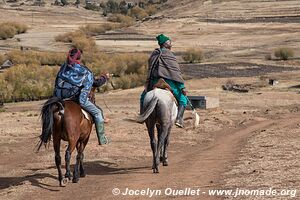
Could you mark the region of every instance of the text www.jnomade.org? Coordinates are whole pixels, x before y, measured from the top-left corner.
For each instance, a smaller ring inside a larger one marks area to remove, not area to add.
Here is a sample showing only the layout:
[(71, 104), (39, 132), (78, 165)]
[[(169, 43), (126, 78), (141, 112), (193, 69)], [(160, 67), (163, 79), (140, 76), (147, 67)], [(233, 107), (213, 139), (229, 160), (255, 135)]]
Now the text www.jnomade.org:
[(197, 188), (186, 188), (180, 189), (176, 188), (154, 189), (147, 188), (143, 189), (139, 189), (123, 188), (125, 189), (114, 188), (111, 193), (116, 196), (145, 196), (150, 198), (157, 196), (199, 196), (203, 195), (216, 196), (230, 196), (234, 197), (243, 196), (283, 196), (292, 197), (292, 198), (296, 197), (297, 191), (296, 189), (275, 189), (271, 188), (267, 189), (242, 189), (238, 188), (232, 189), (211, 189), (205, 190)]

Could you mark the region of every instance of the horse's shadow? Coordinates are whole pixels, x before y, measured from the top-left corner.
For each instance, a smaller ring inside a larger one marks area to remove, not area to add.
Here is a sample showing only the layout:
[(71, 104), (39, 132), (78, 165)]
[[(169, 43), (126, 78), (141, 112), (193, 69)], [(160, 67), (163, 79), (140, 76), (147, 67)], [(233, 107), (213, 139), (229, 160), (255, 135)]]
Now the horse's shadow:
[(288, 87), (291, 89), (300, 89), (300, 85), (295, 85), (293, 86)]
[[(36, 172), (51, 169), (56, 169), (56, 165), (45, 168), (36, 168), (26, 169), (33, 172), (33, 174), (24, 176), (16, 177), (0, 177), (0, 190), (8, 188), (14, 186), (18, 186), (26, 184), (29, 184), (35, 187), (39, 187), (39, 188), (51, 191), (60, 191), (60, 187), (58, 185), (57, 174), (57, 170), (53, 173), (43, 172)], [(136, 167), (128, 168), (120, 167), (114, 163), (102, 161), (88, 161), (84, 163), (84, 165), (87, 175), (98, 175), (102, 176), (103, 175), (126, 174), (133, 174), (144, 173), (140, 170), (145, 169), (150, 167), (148, 166)], [(42, 181), (46, 178), (56, 180), (48, 184)], [(71, 166), (72, 170), (74, 166)]]
[(119, 165), (118, 164), (104, 161), (92, 161), (90, 162), (84, 162), (84, 164), (85, 170), (88, 175), (104, 175), (123, 174), (134, 174), (145, 173), (141, 170), (146, 169), (150, 169), (150, 167), (148, 166), (128, 167), (119, 167)]
[(26, 184), (28, 182), (33, 186), (52, 191), (58, 191), (57, 189), (51, 188), (49, 188), (53, 186), (42, 182), (41, 181), (42, 179), (47, 178), (57, 179), (57, 177), (51, 174), (47, 173), (38, 173), (36, 174), (23, 176), (17, 177), (0, 177), (0, 190), (8, 188), (14, 186), (18, 186)]

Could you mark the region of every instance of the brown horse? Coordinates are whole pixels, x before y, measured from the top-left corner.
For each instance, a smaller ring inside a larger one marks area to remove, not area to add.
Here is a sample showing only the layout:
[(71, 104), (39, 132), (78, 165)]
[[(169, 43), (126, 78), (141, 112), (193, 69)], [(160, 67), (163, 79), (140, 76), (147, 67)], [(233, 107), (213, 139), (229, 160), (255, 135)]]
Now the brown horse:
[[(75, 183), (79, 181), (79, 177), (85, 177), (85, 171), (83, 165), (83, 160), (84, 156), (83, 152), (88, 142), (93, 125), (92, 121), (87, 119), (82, 112), (80, 105), (75, 102), (71, 100), (67, 100), (63, 101), (56, 97), (52, 97), (47, 101), (44, 104), (41, 111), (42, 121), (42, 133), (40, 136), (40, 142), (38, 147), (38, 151), (43, 144), (47, 144), (51, 141), (51, 137), (53, 137), (53, 145), (55, 153), (55, 161), (58, 172), (58, 178), (60, 186), (64, 186), (68, 181), (68, 179), (71, 180), (70, 163), (71, 155), (75, 148), (77, 149), (76, 163), (74, 168), (73, 177), (72, 181)], [(65, 162), (66, 172), (64, 179), (62, 175), (61, 165), (60, 146), (61, 140), (68, 141), (68, 147), (65, 153)], [(93, 88), (91, 92), (90, 97), (91, 101), (94, 102), (94, 93), (96, 88)], [(88, 117), (92, 120), (91, 116)]]

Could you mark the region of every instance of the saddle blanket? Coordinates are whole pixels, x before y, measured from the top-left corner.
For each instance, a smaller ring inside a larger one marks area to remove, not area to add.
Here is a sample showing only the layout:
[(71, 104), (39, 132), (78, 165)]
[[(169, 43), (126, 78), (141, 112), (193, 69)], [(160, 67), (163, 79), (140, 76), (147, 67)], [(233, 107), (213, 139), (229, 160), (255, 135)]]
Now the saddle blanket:
[(93, 121), (92, 117), (88, 112), (83, 109), (81, 109), (81, 110), (83, 114), (86, 119), (92, 122)]

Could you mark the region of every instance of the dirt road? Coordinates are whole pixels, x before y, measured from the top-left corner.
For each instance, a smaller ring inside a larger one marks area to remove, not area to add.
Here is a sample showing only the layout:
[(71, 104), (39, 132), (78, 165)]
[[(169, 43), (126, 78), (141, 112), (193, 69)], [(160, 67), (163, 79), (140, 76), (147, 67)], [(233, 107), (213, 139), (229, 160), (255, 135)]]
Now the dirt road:
[[(299, 151), (300, 147), (299, 132), (300, 119), (299, 114), (299, 106), (293, 103), (299, 101), (299, 94), (292, 92), (267, 91), (270, 89), (261, 89), (266, 94), (257, 99), (257, 92), (239, 95), (206, 88), (212, 88), (221, 79), (210, 79), (210, 86), (206, 85), (206, 80), (188, 82), (187, 85), (205, 85), (205, 90), (199, 88), (198, 92), (219, 95), (221, 102), (222, 109), (198, 111), (201, 117), (201, 125), (196, 130), (192, 126), (192, 120), (190, 110), (186, 114), (185, 122), (187, 127), (183, 129), (174, 128), (172, 132), (169, 156), (170, 166), (162, 167), (159, 174), (152, 174), (151, 166), (152, 155), (146, 129), (144, 125), (133, 123), (128, 120), (134, 118), (138, 110), (138, 95), (141, 89), (119, 91), (97, 96), (97, 100), (112, 122), (105, 127), (112, 140), (112, 144), (98, 147), (94, 131), (85, 152), (85, 162), (87, 177), (83, 178), (76, 184), (70, 183), (64, 188), (58, 187), (57, 175), (52, 147), (37, 154), (34, 150), (40, 130), (40, 124), (37, 115), (42, 102), (36, 102), (9, 104), (5, 106), (6, 112), (1, 112), (0, 163), (1, 168), (0, 185), (1, 199), (82, 199), (148, 199), (148, 196), (114, 196), (111, 191), (117, 187), (121, 192), (125, 192), (127, 188), (134, 190), (161, 190), (162, 194), (154, 197), (161, 199), (221, 199), (230, 198), (223, 196), (217, 197), (208, 195), (208, 190), (224, 188), (231, 189), (244, 187), (259, 188), (271, 187), (273, 183), (269, 180), (279, 181), (274, 186), (286, 188), (299, 188)], [(201, 190), (200, 196), (168, 196), (163, 194), (166, 188), (179, 189), (191, 188)], [(285, 105), (278, 108), (279, 101), (265, 105), (273, 98), (284, 99)], [(112, 112), (109, 112), (103, 103), (104, 98)], [(239, 197), (235, 199), (255, 199)], [(76, 162), (74, 153), (72, 163)], [(262, 154), (264, 158), (254, 156)], [(289, 199), (275, 197), (271, 199)], [(67, 144), (62, 144), (64, 150)], [(279, 175), (285, 173), (285, 178)], [(232, 101), (238, 102), (233, 106)], [(268, 170), (271, 165), (272, 173)], [(266, 153), (272, 156), (267, 158)]]

